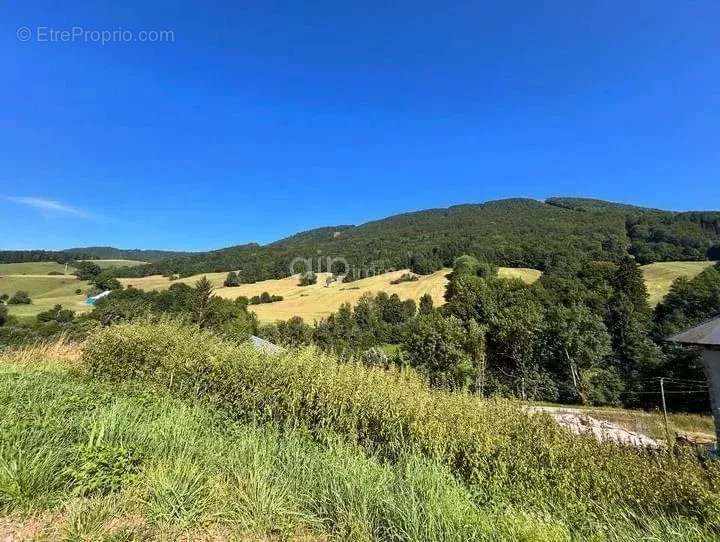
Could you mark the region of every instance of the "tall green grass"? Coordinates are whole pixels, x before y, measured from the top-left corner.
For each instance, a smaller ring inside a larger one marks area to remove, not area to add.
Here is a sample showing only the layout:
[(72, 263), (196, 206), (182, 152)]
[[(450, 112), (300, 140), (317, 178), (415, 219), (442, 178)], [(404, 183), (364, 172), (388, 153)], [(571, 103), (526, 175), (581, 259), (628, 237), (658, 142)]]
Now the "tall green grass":
[(522, 509), (534, 515), (546, 514), (566, 525), (578, 536), (604, 536), (619, 525), (624, 532), (632, 528), (655, 529), (647, 525), (689, 525), (701, 532), (717, 532), (720, 525), (720, 466), (715, 462), (705, 462), (684, 451), (651, 453), (570, 435), (543, 415), (528, 416), (514, 403), (498, 400), (482, 401), (468, 395), (431, 390), (412, 375), (391, 373), (338, 362), (331, 357), (311, 349), (290, 352), (282, 356), (268, 357), (249, 348), (230, 345), (194, 328), (168, 322), (157, 324), (138, 323), (112, 327), (91, 338), (83, 354), (84, 365), (92, 376), (116, 382), (138, 381), (160, 386), (181, 397), (207, 399), (237, 420), (254, 423), (274, 422), (278, 427), (302, 429), (322, 442), (328, 430), (360, 445), (366, 452), (402, 466), (407, 457), (421, 457), (443, 467), (471, 493), (473, 505)]
[(552, 518), (518, 509), (477, 504), (472, 493), (443, 465), (419, 455), (409, 455), (393, 465), (381, 461), (334, 434), (326, 434), (322, 446), (301, 431), (279, 431), (275, 428), (239, 424), (206, 405), (182, 402), (162, 394), (127, 385), (117, 386), (88, 381), (60, 366), (33, 366), (2, 363), (0, 369), (0, 515), (9, 523), (40, 522), (45, 540), (98, 540), (203, 539), (214, 536), (221, 539), (288, 538), (304, 536), (308, 539), (440, 541), (490, 540), (569, 541), (568, 527)]

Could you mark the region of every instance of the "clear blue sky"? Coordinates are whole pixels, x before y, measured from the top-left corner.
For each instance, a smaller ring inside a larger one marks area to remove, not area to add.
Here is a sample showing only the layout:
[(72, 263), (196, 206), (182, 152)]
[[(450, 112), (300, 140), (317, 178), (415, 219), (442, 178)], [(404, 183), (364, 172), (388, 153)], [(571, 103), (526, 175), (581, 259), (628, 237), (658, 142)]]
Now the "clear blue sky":
[[(139, 248), (210, 249), (251, 241), (268, 242), (316, 226), (362, 222), (405, 211), (514, 196), (583, 195), (678, 210), (720, 207), (720, 2), (663, 1), (434, 2), (316, 1), (311, 2), (55, 1), (3, 2), (0, 26), (0, 248), (56, 248), (97, 244)], [(97, 43), (91, 35), (71, 41), (49, 41), (48, 31), (73, 30), (173, 31), (175, 41)]]

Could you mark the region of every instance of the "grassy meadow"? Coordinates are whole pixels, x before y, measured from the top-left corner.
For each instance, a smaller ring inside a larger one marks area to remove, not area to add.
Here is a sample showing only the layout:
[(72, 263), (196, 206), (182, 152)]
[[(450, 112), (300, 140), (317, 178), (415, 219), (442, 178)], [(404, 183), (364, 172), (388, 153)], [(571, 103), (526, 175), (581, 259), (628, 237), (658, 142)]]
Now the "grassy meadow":
[[(408, 272), (408, 270), (396, 271), (358, 280), (350, 283), (335, 282), (326, 287), (327, 273), (318, 273), (317, 284), (302, 287), (298, 286), (298, 275), (281, 279), (262, 281), (230, 288), (222, 287), (227, 273), (211, 273), (205, 275), (216, 289), (215, 293), (222, 297), (234, 299), (240, 296), (252, 297), (267, 292), (271, 294), (283, 296), (283, 301), (267, 304), (253, 306), (252, 310), (257, 314), (260, 320), (266, 322), (289, 319), (294, 316), (299, 316), (309, 322), (328, 316), (344, 303), (355, 304), (363, 294), (384, 291), (390, 294), (396, 293), (402, 299), (413, 299), (417, 301), (423, 294), (430, 293), (436, 305), (444, 304), (445, 287), (448, 280), (444, 277), (452, 270), (444, 269), (427, 276), (422, 276), (416, 281), (391, 284), (391, 281)], [(168, 288), (173, 282), (183, 282), (193, 284), (203, 275), (197, 275), (176, 281), (160, 276), (140, 278), (120, 279), (123, 284), (147, 290)], [(499, 275), (503, 277), (517, 277), (530, 283), (539, 278), (541, 272), (531, 269), (500, 268)]]
[(720, 524), (716, 486), (720, 473), (714, 464), (703, 465), (691, 456), (637, 451), (568, 434), (543, 415), (526, 416), (517, 404), (431, 390), (410, 373), (395, 373), (340, 363), (311, 349), (269, 358), (251, 349), (231, 345), (193, 329), (167, 323), (116, 326), (90, 339), (82, 354), (76, 346), (61, 344), (0, 353), (0, 535), (3, 539), (84, 540), (354, 540), (432, 541), (715, 540)]
[[(23, 263), (0, 264), (0, 294), (4, 293), (12, 296), (16, 291), (23, 290), (28, 292), (32, 300), (32, 305), (8, 305), (9, 314), (22, 318), (32, 317), (59, 304), (78, 313), (90, 311), (92, 307), (85, 303), (87, 291), (92, 287), (86, 282), (78, 280), (73, 274), (74, 269), (69, 265), (65, 276), (65, 265), (54, 262), (27, 262)], [(131, 260), (92, 260), (103, 269), (142, 264), (143, 262)], [(81, 289), (81, 294), (75, 293), (77, 289)], [(59, 275), (49, 273), (64, 273)]]
[(708, 267), (712, 266), (716, 262), (704, 261), (693, 261), (689, 262), (661, 262), (649, 264), (641, 267), (648, 291), (650, 305), (654, 307), (661, 301), (669, 291), (671, 285), (674, 280), (680, 277), (685, 277), (692, 279)]
[[(46, 275), (53, 272), (58, 273), (65, 273), (65, 265), (54, 262), (24, 262), (22, 263), (4, 263), (0, 264), (0, 276), (9, 275)], [(73, 268), (68, 265), (67, 271), (70, 275), (73, 271)]]
[[(79, 312), (90, 310), (90, 306), (85, 303), (86, 293), (90, 287), (87, 282), (78, 280), (74, 275), (0, 275), (0, 293), (11, 295), (20, 290), (28, 291), (33, 303), (29, 305), (8, 305), (9, 313), (19, 317), (30, 317), (47, 310), (59, 303), (66, 308)], [(77, 289), (81, 290), (80, 294), (75, 293)]]

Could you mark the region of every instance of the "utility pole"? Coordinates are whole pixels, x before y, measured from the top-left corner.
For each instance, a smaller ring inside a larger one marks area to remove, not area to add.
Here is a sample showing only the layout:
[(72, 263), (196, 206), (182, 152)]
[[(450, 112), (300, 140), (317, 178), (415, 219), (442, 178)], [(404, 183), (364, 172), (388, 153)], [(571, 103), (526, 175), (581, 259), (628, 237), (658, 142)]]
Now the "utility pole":
[(666, 404), (664, 389), (664, 378), (660, 376), (660, 390), (662, 401), (663, 412), (664, 418), (664, 422), (666, 437), (666, 441), (669, 449), (671, 448), (670, 435), (668, 424)]

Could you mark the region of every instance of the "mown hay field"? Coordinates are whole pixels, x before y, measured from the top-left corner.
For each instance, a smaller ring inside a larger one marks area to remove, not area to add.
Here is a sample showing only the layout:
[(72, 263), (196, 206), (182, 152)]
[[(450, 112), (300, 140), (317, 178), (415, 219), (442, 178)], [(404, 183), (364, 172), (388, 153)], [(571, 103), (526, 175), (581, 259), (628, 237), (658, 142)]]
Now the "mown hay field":
[[(244, 284), (238, 287), (227, 288), (222, 285), (228, 273), (211, 273), (205, 275), (216, 289), (215, 293), (222, 297), (234, 299), (240, 296), (252, 297), (267, 292), (271, 294), (283, 296), (283, 301), (253, 306), (252, 310), (257, 314), (261, 321), (268, 322), (288, 319), (294, 316), (299, 316), (309, 322), (328, 316), (344, 303), (354, 304), (364, 294), (384, 291), (390, 294), (396, 294), (402, 299), (413, 299), (417, 301), (425, 294), (431, 294), (436, 305), (444, 303), (443, 295), (447, 281), (446, 276), (451, 269), (444, 269), (427, 276), (421, 276), (415, 281), (390, 284), (409, 270), (396, 271), (358, 280), (350, 283), (334, 282), (326, 287), (327, 273), (319, 273), (317, 283), (313, 285), (299, 287), (297, 275), (281, 279), (261, 281), (253, 284)], [(171, 281), (167, 277), (156, 276), (142, 278), (120, 279), (123, 284), (146, 290), (165, 289), (175, 282), (194, 284), (202, 275)], [(542, 273), (536, 270), (523, 268), (500, 268), (499, 275), (506, 278), (515, 277), (530, 283), (538, 279)]]
[(144, 264), (148, 262), (136, 260), (122, 259), (99, 259), (97, 260), (89, 260), (97, 265), (103, 269), (111, 269), (123, 267), (132, 267)]
[(675, 261), (673, 262), (659, 262), (646, 265), (641, 267), (648, 291), (650, 305), (654, 307), (661, 301), (669, 291), (671, 285), (674, 280), (681, 277), (693, 278), (715, 263), (711, 261), (697, 261), (683, 262)]

